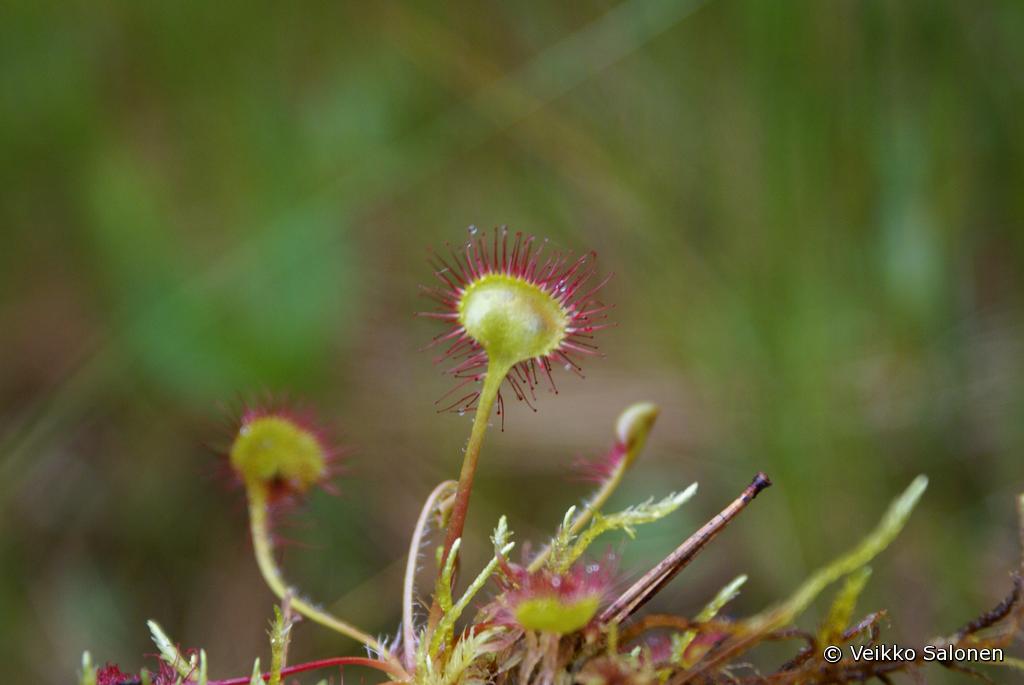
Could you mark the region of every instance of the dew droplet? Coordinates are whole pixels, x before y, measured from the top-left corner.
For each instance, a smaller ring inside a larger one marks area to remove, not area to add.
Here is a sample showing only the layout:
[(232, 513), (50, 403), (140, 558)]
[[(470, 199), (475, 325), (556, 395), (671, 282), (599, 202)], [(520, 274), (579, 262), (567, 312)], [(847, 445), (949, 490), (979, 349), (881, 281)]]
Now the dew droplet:
[(468, 233), (472, 236), (474, 236), (478, 234), (479, 230), (477, 226), (475, 225), (470, 225), (468, 228)]

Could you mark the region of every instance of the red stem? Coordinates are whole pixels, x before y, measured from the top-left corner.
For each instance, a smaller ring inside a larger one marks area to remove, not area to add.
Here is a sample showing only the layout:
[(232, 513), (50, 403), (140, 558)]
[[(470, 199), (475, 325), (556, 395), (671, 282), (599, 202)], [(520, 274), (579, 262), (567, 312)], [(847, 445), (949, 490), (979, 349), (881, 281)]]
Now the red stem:
[[(281, 669), (281, 677), (303, 672), (336, 666), (356, 665), (374, 668), (400, 678), (406, 675), (389, 664), (374, 659), (363, 657), (333, 657), (299, 664)], [(246, 685), (250, 683), (251, 677), (245, 677), (223, 680), (209, 680), (207, 685)], [(268, 672), (262, 675), (263, 680), (268, 680), (272, 675)]]

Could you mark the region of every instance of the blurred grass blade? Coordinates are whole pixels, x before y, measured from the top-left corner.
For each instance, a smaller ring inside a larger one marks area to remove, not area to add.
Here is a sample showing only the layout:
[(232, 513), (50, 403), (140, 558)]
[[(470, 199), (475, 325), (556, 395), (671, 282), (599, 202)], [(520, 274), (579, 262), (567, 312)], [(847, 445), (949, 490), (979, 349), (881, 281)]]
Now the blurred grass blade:
[(815, 573), (796, 590), (787, 600), (743, 622), (740, 634), (723, 644), (711, 659), (699, 664), (696, 669), (681, 674), (671, 682), (690, 682), (697, 676), (710, 670), (756, 643), (769, 633), (792, 623), (825, 588), (845, 576), (863, 567), (888, 546), (899, 533), (928, 485), (928, 478), (921, 474), (910, 485), (891, 505), (876, 528), (855, 548)]
[(750, 626), (762, 630), (774, 630), (790, 623), (805, 610), (810, 603), (828, 586), (844, 576), (864, 566), (887, 547), (902, 529), (927, 486), (928, 478), (922, 475), (916, 478), (900, 497), (893, 502), (877, 527), (853, 550), (818, 571), (800, 586), (790, 598), (778, 606), (751, 619)]
[[(696, 617), (696, 622), (700, 623), (712, 620), (724, 606), (738, 596), (740, 588), (745, 584), (748, 579), (747, 575), (740, 575), (724, 586)], [(689, 630), (675, 637), (672, 644), (672, 662), (689, 666), (684, 659), (687, 649), (697, 635), (697, 630)]]
[(836, 596), (822, 625), (819, 635), (818, 641), (820, 645), (836, 644), (849, 624), (858, 599), (871, 575), (871, 567), (864, 566), (847, 576), (845, 583)]

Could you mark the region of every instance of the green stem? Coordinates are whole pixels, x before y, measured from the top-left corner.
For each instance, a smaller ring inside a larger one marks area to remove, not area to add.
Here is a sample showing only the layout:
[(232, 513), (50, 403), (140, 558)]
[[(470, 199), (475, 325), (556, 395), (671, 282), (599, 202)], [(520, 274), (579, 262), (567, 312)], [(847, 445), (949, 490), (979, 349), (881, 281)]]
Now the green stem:
[[(479, 456), (487, 426), (501, 385), (510, 369), (509, 365), (496, 363), (492, 359), (489, 364), (478, 401), (470, 436), (466, 448), (455, 497), (448, 523), (443, 551), (440, 561), (440, 568), (443, 569), (453, 544), (462, 537)], [(429, 626), (431, 630), (436, 626), (440, 618), (441, 609), (435, 596), (430, 613)]]
[(256, 561), (265, 581), (275, 595), (283, 601), (288, 597), (291, 609), (312, 621), (358, 641), (380, 654), (382, 658), (397, 665), (398, 661), (378, 640), (327, 612), (319, 609), (297, 595), (287, 584), (274, 558), (272, 539), (269, 528), (267, 488), (263, 485), (250, 483), (247, 487), (251, 534)]

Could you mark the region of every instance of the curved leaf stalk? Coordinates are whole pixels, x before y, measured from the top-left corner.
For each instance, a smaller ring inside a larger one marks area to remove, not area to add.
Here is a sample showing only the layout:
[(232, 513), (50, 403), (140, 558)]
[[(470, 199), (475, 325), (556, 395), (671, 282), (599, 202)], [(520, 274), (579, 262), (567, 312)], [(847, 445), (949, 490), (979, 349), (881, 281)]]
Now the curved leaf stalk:
[(419, 556), (429, 524), (431, 514), (437, 509), (441, 501), (455, 490), (458, 482), (449, 480), (441, 483), (431, 492), (419, 516), (410, 543), (403, 587), (402, 655), (406, 669), (414, 668), (417, 643), (415, 626), (414, 607), (415, 579)]
[(360, 642), (389, 662), (398, 664), (397, 659), (376, 639), (337, 617), (315, 606), (299, 596), (286, 583), (273, 555), (273, 546), (268, 521), (268, 494), (265, 486), (258, 484), (249, 484), (247, 488), (251, 534), (257, 563), (265, 581), (275, 595), (282, 601), (288, 601), (292, 610), (321, 625)]
[[(646, 443), (646, 439), (660, 411), (656, 405), (645, 402), (632, 405), (621, 414), (617, 422), (616, 433), (616, 443), (613, 449), (623, 451), (612, 472), (601, 484), (596, 493), (584, 503), (582, 508), (567, 526), (563, 523), (563, 528), (571, 535), (578, 534), (594, 515), (598, 513), (621, 483), (626, 473), (636, 460)], [(551, 542), (529, 563), (528, 572), (537, 572), (551, 555), (555, 541)]]
[[(367, 657), (334, 657), (294, 665), (281, 669), (281, 676), (284, 677), (310, 671), (328, 668), (350, 666), (363, 666), (379, 670), (394, 678), (396, 682), (407, 682), (409, 678), (408, 674), (391, 664)], [(262, 683), (269, 680), (272, 674), (268, 672), (260, 674), (258, 667), (259, 662), (257, 659), (253, 676), (220, 680), (210, 680), (207, 685), (248, 685), (253, 682)]]

